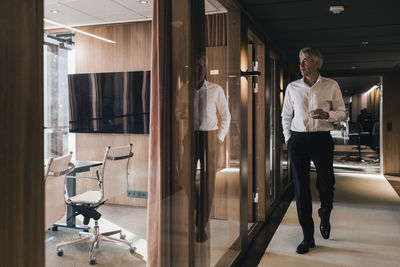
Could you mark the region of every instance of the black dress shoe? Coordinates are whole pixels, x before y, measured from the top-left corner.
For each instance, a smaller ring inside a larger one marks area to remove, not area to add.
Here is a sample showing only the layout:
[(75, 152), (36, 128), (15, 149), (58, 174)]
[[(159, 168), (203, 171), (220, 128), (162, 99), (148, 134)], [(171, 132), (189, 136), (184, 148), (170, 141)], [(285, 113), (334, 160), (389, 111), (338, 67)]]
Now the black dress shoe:
[(315, 246), (315, 240), (313, 239), (309, 240), (303, 240), (298, 246), (296, 250), (297, 253), (300, 254), (304, 254), (309, 252), (310, 248), (314, 248)]
[(331, 226), (329, 222), (329, 217), (328, 219), (326, 215), (325, 217), (320, 211), (318, 212), (320, 219), (321, 217), (320, 230), (321, 234), (324, 239), (329, 239), (330, 234)]

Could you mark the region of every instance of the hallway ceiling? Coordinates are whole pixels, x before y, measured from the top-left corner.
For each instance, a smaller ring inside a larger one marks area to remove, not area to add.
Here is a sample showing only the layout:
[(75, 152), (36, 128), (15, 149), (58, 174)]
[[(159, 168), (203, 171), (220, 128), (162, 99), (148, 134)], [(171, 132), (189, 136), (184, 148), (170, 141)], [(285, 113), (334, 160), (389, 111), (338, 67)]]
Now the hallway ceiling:
[[(320, 49), (324, 57), (324, 66), (322, 71), (346, 71), (378, 69), (391, 69), (400, 67), (400, 1), (396, 0), (379, 1), (375, 0), (344, 0), (340, 1), (334, 0), (330, 1), (312, 0), (241, 0), (240, 2), (251, 16), (261, 27), (275, 43), (294, 63), (298, 63), (298, 51), (302, 48), (308, 46)], [(345, 10), (339, 14), (334, 14), (329, 11), (330, 6), (343, 5)]]

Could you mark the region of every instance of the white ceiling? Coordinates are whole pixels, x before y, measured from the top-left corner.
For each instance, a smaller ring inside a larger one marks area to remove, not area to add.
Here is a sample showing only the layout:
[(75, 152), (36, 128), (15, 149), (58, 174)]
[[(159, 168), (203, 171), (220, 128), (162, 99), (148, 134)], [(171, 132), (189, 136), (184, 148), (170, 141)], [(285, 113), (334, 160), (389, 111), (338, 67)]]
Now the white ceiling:
[[(152, 16), (152, 7), (153, 0), (148, 0), (148, 4), (143, 4), (139, 3), (139, 0), (44, 0), (44, 17), (53, 21), (69, 26), (79, 26), (118, 23), (123, 22), (138, 21), (151, 20)], [(225, 8), (215, 0), (205, 0), (205, 4), (206, 14), (225, 12)], [(46, 29), (57, 28), (58, 27), (44, 21), (44, 28)], [(55, 14), (50, 11), (56, 10), (60, 13)]]

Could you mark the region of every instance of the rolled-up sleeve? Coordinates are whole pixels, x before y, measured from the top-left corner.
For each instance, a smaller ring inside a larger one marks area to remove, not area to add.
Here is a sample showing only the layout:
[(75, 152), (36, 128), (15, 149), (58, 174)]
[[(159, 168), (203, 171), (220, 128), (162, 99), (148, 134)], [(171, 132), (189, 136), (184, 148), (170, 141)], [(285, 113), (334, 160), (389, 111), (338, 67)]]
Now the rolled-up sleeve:
[(290, 85), (289, 84), (286, 90), (284, 101), (281, 115), (282, 119), (282, 124), (283, 132), (285, 139), (285, 143), (287, 143), (291, 135), (291, 125), (293, 117), (293, 107), (291, 99), (290, 89)]

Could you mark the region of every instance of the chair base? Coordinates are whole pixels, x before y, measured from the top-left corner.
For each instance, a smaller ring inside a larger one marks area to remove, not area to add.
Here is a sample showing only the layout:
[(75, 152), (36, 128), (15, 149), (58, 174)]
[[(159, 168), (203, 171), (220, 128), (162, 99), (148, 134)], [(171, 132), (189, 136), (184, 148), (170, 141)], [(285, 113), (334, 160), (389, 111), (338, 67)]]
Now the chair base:
[[(122, 231), (120, 230), (113, 231), (104, 233), (100, 233), (98, 223), (96, 220), (93, 233), (83, 232), (79, 232), (80, 238), (75, 240), (68, 241), (57, 244), (56, 249), (57, 247), (57, 255), (62, 257), (63, 253), (62, 248), (69, 245), (81, 243), (85, 243), (91, 240), (91, 248), (89, 254), (89, 263), (92, 265), (96, 264), (95, 249), (99, 247), (99, 243), (104, 241), (109, 242), (118, 243), (127, 245), (129, 248), (129, 252), (134, 255), (139, 259), (143, 260), (143, 258), (140, 254), (136, 253), (136, 248), (132, 246), (129, 241), (125, 240), (126, 236), (122, 234)], [(120, 234), (120, 239), (112, 237), (110, 235)]]

